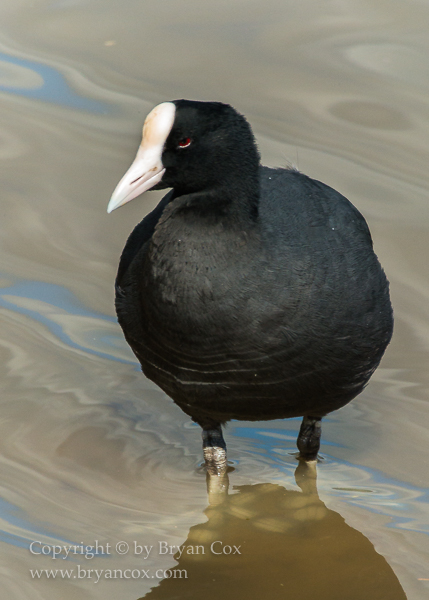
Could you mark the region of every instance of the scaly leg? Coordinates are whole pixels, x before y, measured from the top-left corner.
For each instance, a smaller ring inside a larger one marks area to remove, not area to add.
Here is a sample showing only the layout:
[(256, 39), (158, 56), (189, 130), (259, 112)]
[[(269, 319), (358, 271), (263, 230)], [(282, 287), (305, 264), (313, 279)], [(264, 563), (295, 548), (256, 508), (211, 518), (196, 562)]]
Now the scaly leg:
[(297, 446), (300, 453), (300, 458), (309, 461), (317, 460), (317, 455), (320, 447), (321, 429), (321, 417), (304, 416), (299, 433), (297, 441)]
[(203, 450), (207, 471), (211, 475), (221, 475), (226, 473), (227, 468), (226, 445), (222, 433), (221, 424), (202, 429), (203, 446)]

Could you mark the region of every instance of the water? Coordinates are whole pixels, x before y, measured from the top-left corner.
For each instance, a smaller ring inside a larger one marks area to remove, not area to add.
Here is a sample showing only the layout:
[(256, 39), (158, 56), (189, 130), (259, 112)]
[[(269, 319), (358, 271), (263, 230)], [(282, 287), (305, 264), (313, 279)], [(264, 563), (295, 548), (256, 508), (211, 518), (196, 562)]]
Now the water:
[[(0, 422), (2, 587), (4, 598), (83, 599), (143, 598), (153, 588), (148, 597), (185, 599), (208, 591), (229, 598), (284, 597), (426, 599), (429, 586), (428, 426), (429, 283), (427, 269), (429, 217), (428, 1), (275, 1), (166, 2), (95, 0), (3, 0), (0, 10), (0, 149), (2, 202), (0, 303), (1, 317), (1, 418)], [(110, 194), (135, 154), (144, 117), (155, 103), (180, 97), (230, 102), (246, 115), (255, 129), (265, 165), (291, 165), (341, 191), (363, 212), (370, 225), (378, 255), (391, 281), (396, 323), (394, 339), (367, 390), (350, 405), (326, 419), (317, 483), (303, 493), (295, 482), (295, 442), (299, 420), (230, 424), (225, 433), (234, 470), (229, 475), (229, 498), (209, 506), (201, 463), (200, 432), (158, 388), (143, 377), (117, 326), (113, 308), (113, 283), (120, 252), (132, 227), (161, 198), (155, 191), (107, 217), (106, 208)], [(72, 576), (33, 579), (29, 569), (74, 569)], [(229, 546), (241, 546), (242, 554), (218, 556), (209, 550), (214, 537)], [(38, 553), (52, 545), (78, 548), (66, 559)], [(165, 546), (204, 547), (205, 555), (169, 553)], [(188, 579), (164, 578), (161, 569), (187, 568)], [(141, 569), (128, 578), (106, 578), (108, 570)], [(92, 559), (84, 556), (96, 540), (102, 549)], [(147, 558), (139, 547), (153, 547)]]

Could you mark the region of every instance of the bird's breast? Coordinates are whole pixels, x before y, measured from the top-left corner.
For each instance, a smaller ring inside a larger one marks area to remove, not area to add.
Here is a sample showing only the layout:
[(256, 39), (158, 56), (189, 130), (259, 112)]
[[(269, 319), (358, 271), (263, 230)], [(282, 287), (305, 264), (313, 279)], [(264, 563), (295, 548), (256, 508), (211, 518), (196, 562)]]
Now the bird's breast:
[(227, 330), (237, 325), (237, 309), (244, 310), (250, 293), (249, 259), (244, 235), (227, 243), (218, 243), (216, 239), (202, 237), (198, 240), (179, 235), (175, 239), (157, 243), (156, 237), (153, 241), (143, 265), (142, 303), (151, 314), (151, 318), (178, 333), (187, 334), (215, 335), (221, 330)]

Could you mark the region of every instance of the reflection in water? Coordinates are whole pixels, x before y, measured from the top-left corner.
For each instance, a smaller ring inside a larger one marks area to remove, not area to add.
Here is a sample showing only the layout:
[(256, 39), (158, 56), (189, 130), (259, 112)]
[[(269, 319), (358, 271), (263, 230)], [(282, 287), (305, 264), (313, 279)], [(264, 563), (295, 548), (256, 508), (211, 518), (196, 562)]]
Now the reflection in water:
[(279, 485), (263, 484), (239, 486), (234, 494), (228, 496), (226, 482), (210, 481), (209, 488), (225, 489), (223, 492), (209, 494), (210, 505), (205, 511), (208, 521), (191, 528), (188, 537), (175, 557), (178, 563), (173, 569), (186, 570), (187, 577), (173, 576), (164, 580), (144, 597), (152, 599), (181, 599), (204, 597), (237, 598), (237, 581), (241, 598), (290, 598), (330, 600), (374, 600), (378, 599), (403, 600), (406, 596), (393, 570), (365, 536), (348, 525), (340, 514), (328, 509), (318, 496), (315, 465), (301, 462), (295, 473), (296, 480), (302, 491), (290, 491)]
[(0, 52), (0, 91), (23, 96), (34, 99), (96, 113), (106, 114), (112, 111), (107, 103), (98, 101), (78, 95), (70, 86), (64, 76), (53, 67)]

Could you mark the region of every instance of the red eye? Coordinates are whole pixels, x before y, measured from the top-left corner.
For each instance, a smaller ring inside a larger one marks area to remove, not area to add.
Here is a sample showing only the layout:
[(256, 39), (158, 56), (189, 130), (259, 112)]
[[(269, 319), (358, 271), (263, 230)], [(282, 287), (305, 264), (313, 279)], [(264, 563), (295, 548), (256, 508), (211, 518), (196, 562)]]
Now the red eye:
[(180, 148), (185, 148), (189, 146), (190, 146), (192, 140), (188, 137), (189, 138), (184, 138), (179, 141), (178, 146)]

